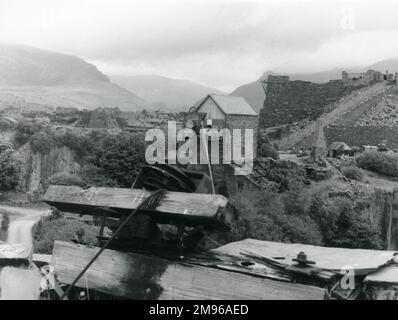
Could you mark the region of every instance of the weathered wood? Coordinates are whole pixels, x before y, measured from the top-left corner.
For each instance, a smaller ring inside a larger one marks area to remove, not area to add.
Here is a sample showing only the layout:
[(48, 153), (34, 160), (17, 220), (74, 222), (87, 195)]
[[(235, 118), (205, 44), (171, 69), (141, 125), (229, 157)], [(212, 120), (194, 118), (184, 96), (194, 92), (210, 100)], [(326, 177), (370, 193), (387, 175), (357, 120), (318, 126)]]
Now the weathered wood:
[[(76, 285), (85, 288), (87, 280), (89, 288), (117, 296), (135, 299), (229, 299), (324, 299), (324, 290), (320, 288), (271, 280), (228, 271), (181, 262), (167, 260), (156, 257), (133, 253), (126, 253), (110, 250), (105, 250)], [(59, 281), (67, 284), (72, 282), (79, 273), (99, 249), (86, 247), (71, 243), (56, 241), (54, 246), (52, 263)]]
[(50, 264), (51, 260), (51, 255), (47, 254), (33, 254), (32, 262), (38, 266), (39, 267), (43, 266), (44, 265)]
[(41, 274), (37, 270), (31, 269), (23, 269), (11, 267), (6, 267), (1, 270), (0, 274), (0, 278), (1, 300), (38, 300), (40, 293), (40, 282), (42, 278)]
[(32, 260), (32, 246), (24, 244), (16, 244), (0, 243), (0, 266), (11, 266), (28, 265)]
[(381, 283), (398, 284), (398, 266), (395, 264), (387, 266), (381, 268), (370, 274), (365, 277), (364, 282), (369, 283)]
[(262, 241), (251, 239), (246, 240), (230, 243), (224, 246), (214, 249), (213, 252), (218, 253), (233, 255), (238, 257), (247, 254), (254, 254), (275, 259), (279, 262), (286, 265), (292, 265), (297, 263), (291, 260), (296, 258), (297, 254), (302, 251), (306, 253), (308, 260), (316, 261), (315, 267), (324, 269), (344, 274), (346, 272), (342, 270), (348, 266), (355, 269), (355, 275), (365, 275), (374, 271), (389, 260), (393, 258), (395, 252), (391, 251), (360, 249), (353, 249), (326, 247), (298, 244), (290, 244), (266, 241)]
[[(110, 208), (106, 211), (109, 216), (120, 217), (125, 214), (129, 213), (139, 205), (151, 192), (141, 189), (93, 187), (86, 189), (74, 186), (58, 186), (52, 185), (47, 190), (42, 200), (51, 205), (61, 210), (75, 213), (93, 215), (102, 215), (101, 207), (106, 208)], [(231, 219), (226, 208), (228, 201), (224, 196), (220, 195), (174, 192), (165, 192), (157, 207), (145, 212), (159, 223), (169, 223), (170, 221), (183, 222), (189, 225), (206, 224), (210, 226), (214, 226), (227, 220)]]

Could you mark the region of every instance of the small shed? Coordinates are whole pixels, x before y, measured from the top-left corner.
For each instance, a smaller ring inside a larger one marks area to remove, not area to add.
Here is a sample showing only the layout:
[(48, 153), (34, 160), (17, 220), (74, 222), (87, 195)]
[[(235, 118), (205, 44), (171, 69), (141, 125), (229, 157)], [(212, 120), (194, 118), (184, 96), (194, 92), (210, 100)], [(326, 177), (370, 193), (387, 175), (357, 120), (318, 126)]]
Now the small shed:
[(354, 154), (354, 150), (349, 147), (346, 143), (342, 142), (334, 142), (329, 146), (328, 151), (328, 155), (329, 157), (338, 158), (342, 156), (343, 155), (353, 156)]
[(363, 145), (361, 148), (361, 149), (363, 152), (372, 151), (378, 151), (379, 147), (378, 146), (368, 145)]

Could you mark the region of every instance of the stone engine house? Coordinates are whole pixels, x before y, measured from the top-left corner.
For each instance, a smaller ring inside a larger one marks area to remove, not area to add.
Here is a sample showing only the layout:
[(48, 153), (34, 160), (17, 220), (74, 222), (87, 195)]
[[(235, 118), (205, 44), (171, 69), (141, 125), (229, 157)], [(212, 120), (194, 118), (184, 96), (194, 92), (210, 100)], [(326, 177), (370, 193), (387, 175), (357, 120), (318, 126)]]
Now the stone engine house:
[[(185, 126), (192, 128), (206, 127), (218, 129), (226, 128), (231, 130), (234, 129), (253, 129), (253, 156), (256, 157), (257, 145), (257, 136), (259, 117), (258, 115), (243, 97), (230, 96), (214, 94), (209, 94), (197, 102), (189, 111), (185, 116)], [(242, 131), (242, 144), (244, 140), (244, 134)]]

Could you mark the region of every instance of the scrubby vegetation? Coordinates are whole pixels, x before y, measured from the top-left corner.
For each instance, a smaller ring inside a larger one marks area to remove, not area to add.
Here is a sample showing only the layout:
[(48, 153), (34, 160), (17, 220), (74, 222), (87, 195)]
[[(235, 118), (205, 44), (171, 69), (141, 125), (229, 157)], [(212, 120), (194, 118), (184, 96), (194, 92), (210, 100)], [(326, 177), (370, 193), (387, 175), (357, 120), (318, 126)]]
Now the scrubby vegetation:
[(135, 179), (139, 171), (145, 162), (145, 142), (143, 136), (126, 132), (113, 133), (103, 130), (94, 130), (89, 133), (71, 129), (61, 130), (53, 130), (49, 127), (41, 126), (35, 122), (24, 122), (20, 126), (19, 132), (17, 140), (21, 142), (27, 140), (31, 147), (32, 151), (37, 153), (46, 154), (56, 147), (67, 147), (75, 152), (82, 169), (80, 175), (80, 180), (76, 177), (63, 175), (52, 178), (48, 183), (67, 184), (74, 182), (78, 185), (111, 186), (130, 187)]
[(361, 205), (354, 205), (346, 199), (342, 198), (329, 199), (321, 195), (314, 196), (309, 199), (304, 196), (296, 189), (283, 194), (266, 191), (262, 192), (251, 190), (243, 190), (230, 200), (239, 212), (239, 221), (234, 231), (241, 239), (252, 238), (262, 240), (331, 246), (353, 248), (367, 248), (382, 249), (382, 243), (377, 231), (371, 224)]
[(98, 228), (80, 221), (66, 218), (58, 211), (54, 211), (51, 215), (41, 218), (39, 222), (34, 225), (32, 231), (34, 253), (51, 254), (53, 249), (54, 241), (59, 240), (67, 241), (76, 240), (78, 235), (82, 235), (85, 244), (94, 245), (97, 243), (96, 236), (98, 233)]
[(364, 175), (363, 171), (359, 168), (354, 166), (345, 166), (347, 167), (342, 167), (341, 170), (342, 174), (346, 177), (353, 180), (362, 181), (364, 177)]
[(258, 153), (256, 154), (260, 157), (268, 157), (272, 158), (276, 160), (279, 159), (279, 153), (277, 149), (275, 147), (268, 143), (263, 143), (258, 149)]
[(322, 244), (322, 237), (319, 228), (308, 216), (302, 214), (306, 210), (302, 208), (297, 212), (293, 209), (304, 206), (304, 202), (294, 203), (293, 199), (285, 203), (284, 200), (289, 200), (288, 196), (284, 197), (269, 191), (260, 192), (253, 190), (244, 190), (231, 199), (231, 203), (235, 206), (239, 213), (240, 218), (235, 231), (242, 239), (247, 238), (253, 238), (263, 240), (285, 242), (295, 242), (311, 244)]
[(359, 167), (364, 169), (373, 171), (389, 176), (394, 177), (398, 177), (398, 157), (394, 155), (376, 151), (368, 151), (359, 155), (356, 159)]
[(56, 142), (52, 136), (48, 133), (44, 131), (41, 131), (36, 133), (30, 137), (30, 145), (31, 147), (33, 152), (46, 154), (47, 153), (48, 153), (56, 146)]
[(291, 161), (285, 160), (280, 160), (273, 163), (268, 169), (265, 173), (268, 180), (272, 181), (278, 186), (279, 192), (283, 192), (287, 190), (293, 189), (297, 186), (303, 184), (306, 180), (306, 173), (304, 168), (295, 163)]
[[(115, 135), (108, 135), (99, 139), (99, 141), (93, 145), (94, 147), (91, 154), (85, 159), (88, 164), (95, 168), (96, 172), (109, 180), (116, 182), (119, 187), (131, 187), (132, 184), (141, 168), (145, 163), (145, 142), (143, 136), (123, 132)], [(90, 180), (88, 176), (83, 177), (88, 180)]]
[(54, 175), (50, 177), (47, 181), (47, 185), (51, 185), (51, 184), (55, 185), (74, 186), (80, 186), (82, 187), (86, 185), (85, 181), (78, 175), (65, 172), (61, 172)]
[(35, 134), (39, 132), (48, 124), (46, 120), (41, 118), (25, 118), (18, 122), (18, 123), (16, 127), (15, 139), (16, 145), (20, 146), (28, 142), (31, 137)]
[(0, 191), (8, 191), (13, 190), (18, 186), (21, 169), (21, 164), (20, 160), (16, 157), (14, 153), (14, 149), (10, 145), (6, 144), (0, 146)]

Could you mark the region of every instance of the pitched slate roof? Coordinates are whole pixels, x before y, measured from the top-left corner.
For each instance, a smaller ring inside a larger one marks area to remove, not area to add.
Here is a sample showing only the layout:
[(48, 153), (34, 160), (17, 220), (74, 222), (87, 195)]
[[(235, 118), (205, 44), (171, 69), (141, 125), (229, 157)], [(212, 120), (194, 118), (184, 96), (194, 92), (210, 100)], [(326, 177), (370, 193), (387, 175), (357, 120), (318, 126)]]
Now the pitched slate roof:
[(208, 98), (211, 98), (216, 104), (225, 114), (244, 115), (257, 116), (257, 114), (244, 98), (242, 97), (223, 95), (214, 94), (210, 94), (198, 101), (189, 111), (198, 111), (198, 110)]
[(344, 151), (347, 150), (351, 150), (351, 149), (346, 143), (342, 142), (333, 142), (329, 147), (330, 150), (340, 150)]

